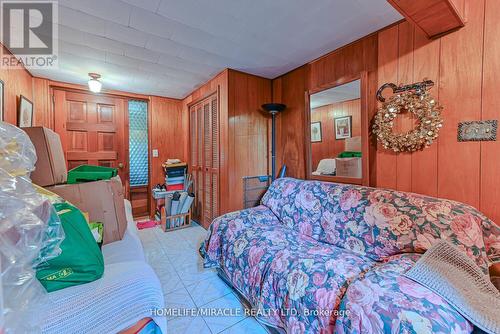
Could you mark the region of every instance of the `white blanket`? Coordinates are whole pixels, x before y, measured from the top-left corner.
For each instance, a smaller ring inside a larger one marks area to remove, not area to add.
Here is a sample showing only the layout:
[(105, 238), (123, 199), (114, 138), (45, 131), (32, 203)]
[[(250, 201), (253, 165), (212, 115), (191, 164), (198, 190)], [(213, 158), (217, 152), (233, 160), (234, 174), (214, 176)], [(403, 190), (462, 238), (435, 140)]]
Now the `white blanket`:
[[(142, 318), (151, 317), (151, 309), (164, 308), (164, 303), (161, 285), (156, 275), (151, 267), (145, 263), (140, 261), (107, 264), (102, 278), (94, 282), (57, 291), (49, 294), (49, 302), (42, 310), (43, 314), (42, 333), (94, 333), (99, 334), (116, 333), (133, 325)], [(166, 332), (166, 321), (165, 317), (153, 318), (165, 334)]]
[(449, 303), (468, 320), (487, 333), (500, 333), (500, 293), (479, 268), (469, 257), (449, 242), (442, 240), (428, 250), (410, 270), (404, 275), (435, 292)]

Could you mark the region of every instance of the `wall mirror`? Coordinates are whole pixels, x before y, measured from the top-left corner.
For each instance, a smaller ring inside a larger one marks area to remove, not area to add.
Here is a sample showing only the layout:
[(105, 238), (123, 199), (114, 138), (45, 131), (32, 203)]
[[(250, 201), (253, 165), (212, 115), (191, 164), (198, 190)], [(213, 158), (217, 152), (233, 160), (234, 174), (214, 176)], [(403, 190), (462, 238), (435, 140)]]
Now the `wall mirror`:
[(338, 82), (322, 90), (308, 92), (307, 101), (307, 127), (308, 131), (307, 156), (308, 178), (318, 180), (356, 184), (368, 184), (368, 127), (366, 101), (366, 91), (364, 87), (366, 75), (361, 75)]

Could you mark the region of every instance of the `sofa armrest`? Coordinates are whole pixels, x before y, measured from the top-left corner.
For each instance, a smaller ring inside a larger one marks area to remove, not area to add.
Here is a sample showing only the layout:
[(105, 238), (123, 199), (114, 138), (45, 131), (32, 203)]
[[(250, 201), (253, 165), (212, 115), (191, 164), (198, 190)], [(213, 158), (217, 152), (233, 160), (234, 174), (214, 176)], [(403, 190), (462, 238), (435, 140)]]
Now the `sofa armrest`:
[(272, 224), (282, 224), (272, 211), (265, 206), (261, 205), (256, 207), (230, 213), (226, 214), (215, 219), (210, 226), (208, 230), (207, 236), (200, 248), (200, 253), (204, 260), (204, 267), (217, 267), (220, 256), (220, 247), (222, 242), (234, 240), (248, 228), (261, 224), (269, 225)]

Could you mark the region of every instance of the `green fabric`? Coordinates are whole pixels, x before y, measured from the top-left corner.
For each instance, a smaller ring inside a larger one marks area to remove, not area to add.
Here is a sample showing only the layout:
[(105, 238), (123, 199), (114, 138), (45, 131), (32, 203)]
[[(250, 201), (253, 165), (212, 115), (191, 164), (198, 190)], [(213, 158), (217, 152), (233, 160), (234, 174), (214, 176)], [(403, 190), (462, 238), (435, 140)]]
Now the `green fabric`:
[(94, 238), (99, 246), (101, 248), (103, 240), (103, 223), (99, 222), (91, 222), (90, 221), (89, 226), (94, 237)]
[(338, 158), (348, 158), (357, 157), (361, 158), (362, 156), (362, 152), (361, 152), (346, 151), (339, 154)]
[(66, 202), (67, 203), (56, 203), (54, 206), (60, 219), (65, 233), (65, 237), (60, 246), (62, 252), (59, 256), (44, 263), (38, 266), (36, 275), (38, 279), (48, 292), (51, 292), (69, 287), (91, 282), (102, 277), (104, 270), (104, 262), (102, 254), (93, 236), (85, 218), (79, 209)]

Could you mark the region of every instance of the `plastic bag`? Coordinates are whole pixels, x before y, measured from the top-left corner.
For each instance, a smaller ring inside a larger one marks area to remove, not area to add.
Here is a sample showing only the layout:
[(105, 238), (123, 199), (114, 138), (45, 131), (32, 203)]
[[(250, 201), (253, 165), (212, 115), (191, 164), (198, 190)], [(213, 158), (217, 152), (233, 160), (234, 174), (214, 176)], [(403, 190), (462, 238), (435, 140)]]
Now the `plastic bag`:
[(0, 332), (9, 333), (17, 333), (38, 332), (39, 314), (38, 308), (46, 302), (47, 294), (36, 278), (34, 267), (60, 254), (59, 246), (64, 237), (64, 233), (61, 224), (53, 207), (47, 199), (38, 194), (29, 179), (29, 173), (34, 170), (36, 159), (35, 149), (29, 138), (23, 130), (9, 124), (0, 121), (0, 271), (1, 299)]
[(10, 124), (4, 122), (0, 122), (0, 169), (2, 169), (14, 176), (22, 176), (29, 177), (29, 174), (35, 169), (36, 157), (36, 152), (34, 146), (25, 132), (18, 128)]

